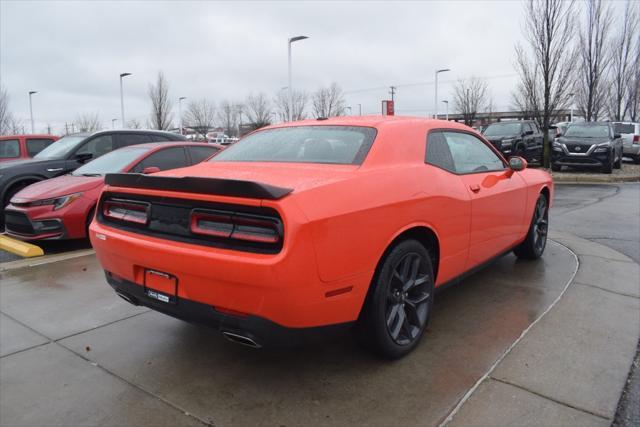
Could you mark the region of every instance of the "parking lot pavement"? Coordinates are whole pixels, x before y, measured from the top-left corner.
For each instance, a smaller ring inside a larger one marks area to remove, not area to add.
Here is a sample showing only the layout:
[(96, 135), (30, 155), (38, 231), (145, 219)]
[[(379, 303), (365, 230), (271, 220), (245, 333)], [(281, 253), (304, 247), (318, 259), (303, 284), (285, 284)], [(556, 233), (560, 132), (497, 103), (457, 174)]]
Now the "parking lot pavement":
[(229, 343), (214, 331), (129, 305), (115, 296), (105, 281), (93, 255), (1, 274), (0, 309), (11, 321), (2, 331), (0, 346), (6, 354), (0, 360), (2, 425), (141, 424), (163, 422), (178, 424), (197, 422), (221, 425), (359, 424), (390, 425), (438, 424), (519, 335), (559, 296), (577, 266), (572, 252), (552, 242), (540, 262), (522, 262), (509, 255), (459, 285), (439, 293), (432, 322), (420, 347), (405, 359), (392, 363), (381, 361), (356, 348), (347, 333), (330, 337), (295, 350), (255, 350)]

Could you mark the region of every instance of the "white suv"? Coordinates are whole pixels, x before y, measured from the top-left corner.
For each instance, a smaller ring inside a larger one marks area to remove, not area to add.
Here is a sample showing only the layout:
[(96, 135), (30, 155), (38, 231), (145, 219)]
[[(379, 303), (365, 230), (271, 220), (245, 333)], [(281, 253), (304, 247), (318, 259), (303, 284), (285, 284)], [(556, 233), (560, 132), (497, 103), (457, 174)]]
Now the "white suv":
[(624, 122), (614, 122), (614, 132), (621, 135), (623, 142), (623, 150), (624, 156), (632, 158), (637, 164), (640, 164), (640, 123)]

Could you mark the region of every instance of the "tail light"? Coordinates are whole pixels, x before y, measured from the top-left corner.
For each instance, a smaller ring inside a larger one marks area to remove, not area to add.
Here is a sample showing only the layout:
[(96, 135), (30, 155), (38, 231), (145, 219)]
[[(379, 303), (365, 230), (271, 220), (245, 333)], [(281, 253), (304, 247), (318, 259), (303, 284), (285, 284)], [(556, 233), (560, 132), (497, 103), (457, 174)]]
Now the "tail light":
[(640, 135), (634, 135), (633, 138), (633, 143), (636, 144), (640, 143)]
[(150, 203), (117, 199), (108, 199), (103, 203), (102, 212), (103, 216), (110, 219), (144, 225), (148, 223)]
[(258, 243), (275, 244), (281, 241), (282, 235), (282, 225), (279, 219), (255, 215), (217, 211), (194, 210), (191, 214), (190, 227), (192, 233)]

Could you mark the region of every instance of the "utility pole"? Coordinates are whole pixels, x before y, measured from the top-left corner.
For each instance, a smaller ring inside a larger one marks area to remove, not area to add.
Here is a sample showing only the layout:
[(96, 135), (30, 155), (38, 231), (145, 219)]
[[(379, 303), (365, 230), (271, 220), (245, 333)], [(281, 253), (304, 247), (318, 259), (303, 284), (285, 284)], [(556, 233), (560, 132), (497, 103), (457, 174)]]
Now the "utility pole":
[(396, 87), (394, 86), (390, 86), (391, 101), (394, 101), (394, 97), (396, 89)]

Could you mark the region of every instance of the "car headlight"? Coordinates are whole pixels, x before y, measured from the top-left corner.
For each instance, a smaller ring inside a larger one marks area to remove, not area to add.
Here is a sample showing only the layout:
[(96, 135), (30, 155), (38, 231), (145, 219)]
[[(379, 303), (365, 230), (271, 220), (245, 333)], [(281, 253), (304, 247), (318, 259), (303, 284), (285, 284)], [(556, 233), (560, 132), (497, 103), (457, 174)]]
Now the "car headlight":
[(561, 145), (559, 142), (553, 141), (552, 144), (552, 149), (555, 151), (559, 151), (559, 152), (563, 151), (562, 143)]
[(610, 146), (609, 142), (605, 142), (597, 145), (595, 150), (594, 151), (595, 153), (606, 152), (609, 150)]
[(53, 205), (53, 210), (58, 210), (63, 208), (69, 205), (74, 201), (78, 199), (83, 193), (75, 193), (60, 197), (40, 200), (29, 203), (29, 206), (38, 206)]

